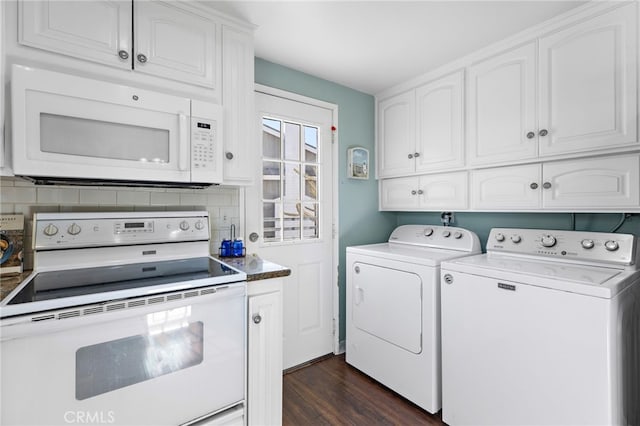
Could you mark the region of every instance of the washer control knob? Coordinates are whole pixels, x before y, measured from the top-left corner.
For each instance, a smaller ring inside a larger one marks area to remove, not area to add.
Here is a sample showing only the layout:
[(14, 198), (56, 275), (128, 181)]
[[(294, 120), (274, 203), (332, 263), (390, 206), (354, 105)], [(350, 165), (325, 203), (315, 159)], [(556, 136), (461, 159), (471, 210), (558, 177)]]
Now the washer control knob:
[(547, 247), (551, 247), (555, 246), (557, 241), (555, 237), (547, 234), (547, 235), (542, 236), (541, 241), (542, 246)]
[(455, 239), (459, 239), (462, 238), (463, 234), (461, 232), (457, 231), (455, 232), (454, 232), (453, 236)]
[(604, 245), (607, 251), (616, 251), (619, 247), (619, 243), (613, 240), (607, 240)]
[(594, 241), (591, 239), (583, 239), (581, 242), (582, 247), (585, 249), (590, 249), (594, 247)]
[(188, 230), (189, 228), (190, 227), (188, 222), (187, 221), (183, 221), (179, 223), (179, 228), (184, 231)]
[(81, 227), (75, 223), (73, 223), (67, 230), (67, 232), (71, 235), (76, 235), (80, 233), (81, 231)]
[(195, 228), (198, 230), (202, 230), (204, 227), (204, 223), (202, 221), (198, 220), (195, 224)]
[(451, 233), (450, 231), (446, 230), (442, 232), (442, 236), (446, 238), (450, 237)]
[(424, 235), (426, 236), (430, 236), (433, 234), (434, 230), (431, 228), (426, 228), (424, 231)]
[(454, 281), (453, 276), (450, 274), (446, 274), (443, 276), (443, 280), (444, 280), (446, 284), (452, 284)]
[(55, 225), (51, 224), (49, 224), (44, 228), (43, 233), (47, 236), (53, 236), (57, 234), (58, 233), (58, 229)]
[(516, 234), (515, 234), (511, 236), (511, 241), (516, 244), (520, 243), (522, 240), (521, 236)]
[(499, 234), (496, 234), (495, 238), (498, 242), (502, 242), (506, 239), (505, 238), (504, 234), (500, 233), (498, 233)]

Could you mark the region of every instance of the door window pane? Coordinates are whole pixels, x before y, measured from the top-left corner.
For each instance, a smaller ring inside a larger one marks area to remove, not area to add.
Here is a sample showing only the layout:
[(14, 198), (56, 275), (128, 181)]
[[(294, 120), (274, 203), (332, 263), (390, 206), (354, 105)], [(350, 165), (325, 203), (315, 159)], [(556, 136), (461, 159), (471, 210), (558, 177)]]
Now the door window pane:
[(284, 164), (283, 187), (283, 198), (286, 200), (300, 200), (300, 171), (299, 173), (300, 164), (295, 164), (288, 163)]
[(317, 203), (304, 203), (303, 206), (304, 206), (303, 233), (303, 238), (310, 239), (319, 238), (318, 228), (319, 220), (318, 214), (319, 206)]
[(304, 198), (306, 200), (318, 200), (317, 192), (317, 166), (305, 165), (305, 172), (304, 181), (305, 181)]
[(283, 236), (284, 240), (298, 240), (301, 238), (300, 229), (300, 203), (284, 203), (284, 219)]
[(300, 157), (301, 125), (292, 123), (286, 122), (284, 124), (284, 159), (289, 160), (294, 160), (299, 161)]
[(281, 196), (281, 162), (265, 161), (263, 163), (263, 200), (278, 200)]
[(281, 121), (267, 118), (263, 118), (262, 132), (263, 146), (263, 158), (281, 159)]

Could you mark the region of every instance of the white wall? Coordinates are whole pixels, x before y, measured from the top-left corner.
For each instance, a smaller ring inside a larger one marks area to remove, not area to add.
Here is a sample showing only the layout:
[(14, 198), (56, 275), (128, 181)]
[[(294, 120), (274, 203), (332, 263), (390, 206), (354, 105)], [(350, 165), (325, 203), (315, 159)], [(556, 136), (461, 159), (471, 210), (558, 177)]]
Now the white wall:
[(175, 189), (100, 187), (62, 186), (39, 186), (17, 178), (3, 177), (0, 180), (0, 213), (5, 214), (21, 213), (25, 215), (25, 269), (32, 269), (32, 229), (31, 222), (34, 212), (114, 211), (208, 210), (210, 216), (211, 228), (211, 251), (216, 253), (222, 238), (229, 238), (229, 230), (232, 223), (239, 229), (239, 189), (229, 187), (211, 187), (207, 189)]

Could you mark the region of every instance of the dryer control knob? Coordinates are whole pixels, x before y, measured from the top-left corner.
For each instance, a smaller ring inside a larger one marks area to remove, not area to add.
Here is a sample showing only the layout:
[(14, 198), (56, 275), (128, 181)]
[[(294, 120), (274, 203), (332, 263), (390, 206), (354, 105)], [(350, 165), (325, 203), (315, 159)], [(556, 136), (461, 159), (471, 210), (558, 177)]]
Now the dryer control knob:
[(462, 238), (463, 234), (461, 232), (457, 231), (453, 233), (453, 235), (455, 239), (459, 239)]
[(499, 234), (496, 234), (495, 238), (498, 242), (502, 242), (506, 239), (505, 238), (504, 234), (500, 233), (498, 233)]
[(433, 234), (434, 230), (431, 228), (426, 228), (424, 231), (424, 235), (426, 236), (430, 236)]
[(446, 230), (442, 232), (442, 236), (446, 238), (450, 237), (451, 233), (450, 231)]
[(618, 242), (611, 240), (607, 240), (604, 245), (607, 251), (616, 251), (619, 247), (619, 246)]
[(583, 239), (581, 242), (582, 247), (585, 249), (590, 249), (594, 247), (594, 241), (591, 239)]
[(511, 236), (511, 241), (516, 244), (520, 243), (522, 240), (521, 236), (516, 234)]
[(542, 246), (547, 247), (551, 247), (555, 246), (556, 242), (557, 242), (555, 237), (547, 234), (547, 235), (542, 236), (541, 241)]

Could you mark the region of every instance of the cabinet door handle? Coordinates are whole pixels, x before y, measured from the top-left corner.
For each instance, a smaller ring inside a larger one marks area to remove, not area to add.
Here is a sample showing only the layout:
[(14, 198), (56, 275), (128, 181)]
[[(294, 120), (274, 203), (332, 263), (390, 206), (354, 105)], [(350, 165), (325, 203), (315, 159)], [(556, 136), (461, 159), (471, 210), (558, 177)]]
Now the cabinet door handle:
[(416, 190), (412, 190), (411, 193), (411, 195), (416, 195), (417, 193), (417, 191)]
[(411, 159), (415, 158), (414, 157), (413, 154), (408, 154), (408, 158)]
[(120, 50), (118, 53), (118, 56), (123, 60), (127, 60), (129, 58), (129, 54), (128, 52), (124, 50)]
[(142, 63), (146, 63), (147, 61), (147, 57), (143, 54), (138, 54), (137, 57), (138, 62)]
[(547, 135), (548, 134), (548, 130), (546, 129), (542, 129), (541, 131), (540, 129), (539, 135), (543, 137)]
[(414, 157), (416, 158), (420, 157), (420, 153), (416, 152), (415, 154), (414, 152)]
[(528, 132), (526, 135), (527, 138), (529, 139), (533, 139), (535, 137), (535, 133), (533, 132)]
[(530, 184), (530, 188), (534, 190), (538, 188), (539, 185), (535, 182), (533, 182)]
[(262, 319), (260, 315), (258, 314), (257, 314), (253, 316), (252, 319), (255, 324), (257, 324), (261, 323)]
[(230, 160), (234, 158), (234, 156), (232, 152), (226, 152), (225, 157)]
[(549, 182), (544, 182), (543, 184), (543, 188), (546, 189), (550, 189), (552, 186), (553, 185)]

